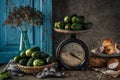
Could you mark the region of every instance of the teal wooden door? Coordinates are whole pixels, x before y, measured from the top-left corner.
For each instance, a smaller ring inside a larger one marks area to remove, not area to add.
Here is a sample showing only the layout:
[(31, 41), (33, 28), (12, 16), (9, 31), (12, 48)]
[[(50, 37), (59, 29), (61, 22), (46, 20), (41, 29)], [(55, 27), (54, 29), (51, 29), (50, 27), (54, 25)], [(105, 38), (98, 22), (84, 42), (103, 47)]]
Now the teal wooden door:
[(6, 63), (15, 56), (20, 54), (19, 53), (18, 51), (19, 49), (19, 43), (20, 33), (18, 29), (17, 28), (15, 29), (11, 29), (10, 26), (3, 26), (3, 24), (5, 20), (6, 19), (9, 12), (12, 8), (16, 6), (17, 7), (21, 5), (24, 6), (28, 5), (33, 7), (36, 8), (36, 9), (41, 11), (44, 15), (44, 21), (43, 25), (37, 27), (35, 26), (36, 27), (31, 26), (28, 31), (28, 34), (31, 46), (38, 46), (42, 49), (41, 50), (48, 54), (52, 55), (53, 51), (52, 44), (52, 21), (51, 23), (52, 19), (52, 0), (0, 0), (0, 5), (1, 3), (0, 8), (0, 64), (2, 63)]

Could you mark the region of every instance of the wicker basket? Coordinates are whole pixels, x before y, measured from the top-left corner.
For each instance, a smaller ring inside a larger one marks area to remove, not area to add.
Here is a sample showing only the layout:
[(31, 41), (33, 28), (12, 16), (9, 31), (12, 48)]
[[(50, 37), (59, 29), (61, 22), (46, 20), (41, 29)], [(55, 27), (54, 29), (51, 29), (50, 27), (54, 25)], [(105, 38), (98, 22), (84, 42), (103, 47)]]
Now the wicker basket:
[(40, 72), (40, 71), (46, 67), (50, 67), (54, 66), (54, 63), (50, 63), (52, 64), (48, 64), (43, 66), (35, 66), (37, 67), (29, 66), (23, 66), (19, 64), (17, 64), (18, 68), (23, 72), (27, 74), (32, 74)]

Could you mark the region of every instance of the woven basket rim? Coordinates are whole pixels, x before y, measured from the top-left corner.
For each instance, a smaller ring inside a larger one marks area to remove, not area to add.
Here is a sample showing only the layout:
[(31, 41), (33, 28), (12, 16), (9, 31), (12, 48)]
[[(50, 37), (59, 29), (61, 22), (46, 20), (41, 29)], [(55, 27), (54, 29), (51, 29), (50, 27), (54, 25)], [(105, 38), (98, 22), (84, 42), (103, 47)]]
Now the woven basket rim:
[(36, 73), (40, 71), (46, 67), (53, 67), (55, 63), (54, 62), (52, 63), (41, 66), (22, 66), (24, 65), (17, 64), (18, 68), (23, 72), (28, 74), (32, 74)]
[(45, 67), (50, 65), (54, 65), (54, 62), (52, 63), (41, 66), (24, 66), (17, 63), (17, 64), (19, 67), (28, 68), (38, 68)]

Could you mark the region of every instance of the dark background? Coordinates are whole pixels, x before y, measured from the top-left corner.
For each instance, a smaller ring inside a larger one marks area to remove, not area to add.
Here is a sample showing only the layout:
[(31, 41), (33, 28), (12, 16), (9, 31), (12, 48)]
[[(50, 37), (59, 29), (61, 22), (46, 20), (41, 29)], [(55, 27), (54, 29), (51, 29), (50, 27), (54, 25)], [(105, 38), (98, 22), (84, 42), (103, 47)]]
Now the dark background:
[[(120, 43), (120, 0), (53, 0), (53, 24), (54, 26), (54, 22), (61, 20), (67, 15), (71, 15), (75, 13), (78, 15), (84, 15), (85, 17), (85, 22), (93, 22), (93, 28), (88, 32), (83, 34), (79, 34), (78, 33), (77, 38), (80, 39), (85, 42), (89, 49), (90, 50), (94, 48), (99, 47), (101, 44), (103, 39), (110, 38), (111, 38), (115, 41)], [(54, 50), (55, 52), (56, 48), (61, 41), (70, 37), (69, 36), (68, 34), (62, 34), (54, 32), (53, 38), (54, 42)]]

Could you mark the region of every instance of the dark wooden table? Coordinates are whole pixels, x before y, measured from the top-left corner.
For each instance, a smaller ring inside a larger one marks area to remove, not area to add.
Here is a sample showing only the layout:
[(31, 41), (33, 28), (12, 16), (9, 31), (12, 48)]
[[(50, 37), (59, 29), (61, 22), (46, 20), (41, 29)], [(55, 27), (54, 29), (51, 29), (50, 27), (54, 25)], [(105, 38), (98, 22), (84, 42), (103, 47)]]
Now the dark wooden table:
[[(112, 78), (108, 76), (103, 75), (103, 74), (98, 72), (92, 71), (88, 70), (90, 71), (65, 71), (65, 72), (67, 76), (68, 77), (62, 78), (51, 78), (41, 79), (37, 79), (35, 76), (31, 75), (26, 75), (22, 77), (15, 77), (12, 79), (7, 79), (10, 80), (120, 80), (120, 76), (119, 78)], [(0, 71), (3, 69), (5, 65), (0, 65)]]

